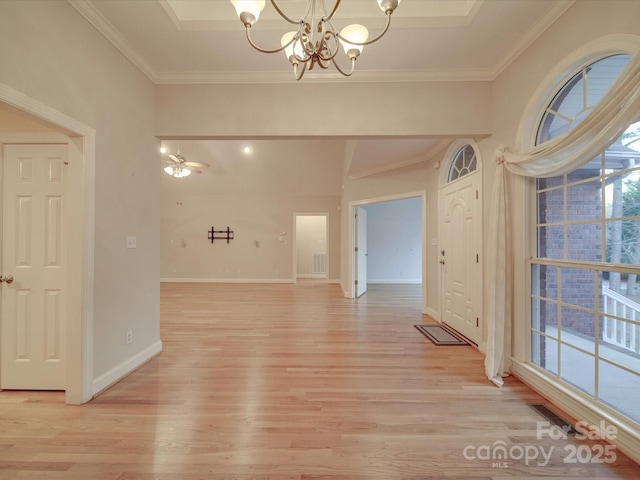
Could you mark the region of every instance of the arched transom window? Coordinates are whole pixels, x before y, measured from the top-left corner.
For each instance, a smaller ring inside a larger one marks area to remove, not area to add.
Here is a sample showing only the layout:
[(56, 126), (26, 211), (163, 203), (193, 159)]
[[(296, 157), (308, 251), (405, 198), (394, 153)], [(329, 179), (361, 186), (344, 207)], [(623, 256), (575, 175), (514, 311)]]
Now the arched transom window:
[(476, 153), (472, 146), (467, 144), (457, 152), (452, 162), (449, 172), (448, 181), (450, 182), (470, 173), (474, 172), (477, 168), (477, 164)]

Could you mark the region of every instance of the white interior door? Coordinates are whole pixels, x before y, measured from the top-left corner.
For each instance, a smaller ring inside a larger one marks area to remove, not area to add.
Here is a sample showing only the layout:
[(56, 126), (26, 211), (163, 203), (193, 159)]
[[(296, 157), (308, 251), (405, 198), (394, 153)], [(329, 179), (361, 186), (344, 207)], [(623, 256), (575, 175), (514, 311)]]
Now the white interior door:
[(356, 273), (355, 278), (355, 287), (356, 297), (359, 297), (366, 293), (368, 287), (367, 282), (367, 213), (365, 209), (361, 207), (356, 207), (354, 220), (355, 230), (355, 267), (354, 269)]
[(4, 150), (3, 203), (2, 274), (5, 278), (10, 275), (14, 278), (12, 284), (2, 283), (2, 326), (0, 384), (3, 389), (65, 390), (66, 317), (65, 226), (64, 182), (67, 145), (7, 145)]
[(478, 188), (475, 183), (480, 176), (472, 173), (442, 188), (440, 198), (442, 234), (440, 261), (442, 272), (442, 321), (477, 344), (481, 341), (481, 330), (480, 326), (482, 285), (481, 280), (480, 256), (482, 245), (481, 241), (480, 214)]

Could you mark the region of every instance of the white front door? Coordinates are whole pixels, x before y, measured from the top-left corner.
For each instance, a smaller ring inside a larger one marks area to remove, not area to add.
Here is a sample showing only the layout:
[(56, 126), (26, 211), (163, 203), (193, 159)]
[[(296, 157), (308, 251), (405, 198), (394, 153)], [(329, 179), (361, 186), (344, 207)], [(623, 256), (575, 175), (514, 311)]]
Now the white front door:
[(481, 239), (482, 235), (480, 217), (481, 213), (477, 182), (480, 176), (477, 172), (466, 176), (442, 188), (440, 194), (442, 237), (440, 252), (440, 267), (442, 271), (442, 321), (477, 344), (481, 341), (481, 297), (482, 291), (480, 257), (482, 245)]
[(355, 214), (354, 222), (355, 230), (355, 267), (354, 269), (356, 273), (355, 278), (355, 287), (356, 297), (359, 297), (366, 293), (368, 287), (367, 280), (367, 213), (365, 209), (361, 207), (355, 207)]
[(13, 276), (13, 283), (2, 283), (2, 327), (0, 384), (2, 389), (64, 390), (66, 385), (65, 377), (66, 329), (66, 285), (65, 216), (64, 187), (67, 145), (5, 145), (4, 150), (2, 257), (2, 276)]

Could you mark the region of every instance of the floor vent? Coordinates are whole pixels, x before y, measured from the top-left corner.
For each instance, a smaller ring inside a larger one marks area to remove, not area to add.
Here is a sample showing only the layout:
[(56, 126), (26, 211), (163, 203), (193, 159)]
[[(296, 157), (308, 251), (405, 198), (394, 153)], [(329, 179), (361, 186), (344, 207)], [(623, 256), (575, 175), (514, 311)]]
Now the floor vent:
[(552, 424), (566, 431), (567, 435), (575, 435), (577, 432), (574, 427), (571, 423), (565, 420), (558, 415), (542, 404), (535, 404), (529, 403), (528, 405), (540, 415), (546, 419)]

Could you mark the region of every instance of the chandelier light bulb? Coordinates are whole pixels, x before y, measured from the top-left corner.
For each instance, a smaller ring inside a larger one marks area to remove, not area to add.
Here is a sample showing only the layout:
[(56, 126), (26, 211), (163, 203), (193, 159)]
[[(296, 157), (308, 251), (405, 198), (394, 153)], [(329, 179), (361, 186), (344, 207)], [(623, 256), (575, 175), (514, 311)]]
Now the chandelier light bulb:
[(386, 13), (388, 12), (392, 12), (397, 8), (401, 1), (402, 0), (378, 0), (379, 7), (380, 7), (382, 11)]
[(298, 32), (294, 31), (291, 31), (284, 34), (281, 39), (281, 46), (284, 47), (284, 51), (287, 58), (292, 64), (297, 64), (300, 60), (304, 60), (307, 56), (305, 54), (304, 49), (301, 42), (299, 38), (294, 40)]
[(230, 0), (233, 5), (240, 20), (246, 25), (252, 25), (258, 21), (260, 13), (261, 13), (265, 6), (265, 0)]
[[(342, 29), (340, 33), (340, 41), (343, 47), (344, 51), (350, 59), (357, 58), (363, 50), (364, 46), (360, 45), (368, 40), (369, 32), (363, 25), (357, 24), (351, 24)], [(355, 43), (348, 43), (353, 42)]]

